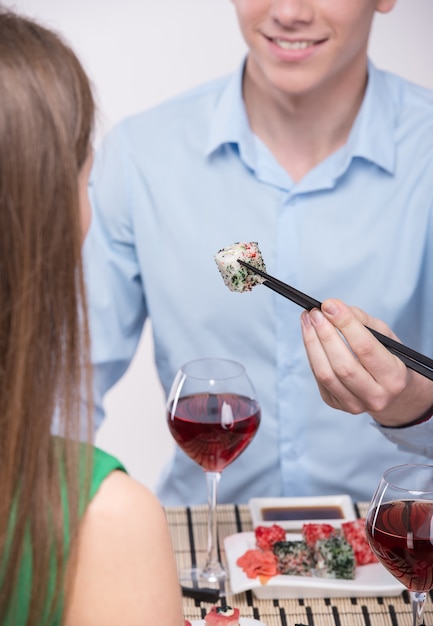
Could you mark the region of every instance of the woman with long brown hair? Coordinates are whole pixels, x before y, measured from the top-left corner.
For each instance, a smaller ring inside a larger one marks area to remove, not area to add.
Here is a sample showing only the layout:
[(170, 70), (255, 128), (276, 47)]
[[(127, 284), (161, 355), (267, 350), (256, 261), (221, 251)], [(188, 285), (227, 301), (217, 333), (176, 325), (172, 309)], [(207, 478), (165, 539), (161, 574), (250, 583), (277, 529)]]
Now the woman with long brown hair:
[[(90, 399), (89, 339), (86, 314), (86, 303), (80, 249), (90, 218), (87, 186), (90, 167), (94, 104), (88, 79), (74, 53), (56, 34), (32, 21), (7, 11), (0, 11), (0, 488), (0, 624), (13, 626), (65, 624), (69, 626), (183, 624), (180, 594), (170, 539), (162, 507), (151, 493), (128, 476), (116, 458), (77, 441), (91, 438), (91, 405), (86, 407), (84, 420), (79, 396), (84, 387)], [(54, 415), (56, 430), (62, 437), (52, 435)]]

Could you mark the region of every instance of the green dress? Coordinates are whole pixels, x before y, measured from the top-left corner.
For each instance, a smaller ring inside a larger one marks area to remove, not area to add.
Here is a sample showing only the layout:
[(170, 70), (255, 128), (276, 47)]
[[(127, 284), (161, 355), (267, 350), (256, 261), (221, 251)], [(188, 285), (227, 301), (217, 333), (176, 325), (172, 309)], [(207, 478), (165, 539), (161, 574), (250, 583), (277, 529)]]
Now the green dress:
[[(28, 612), (30, 596), (30, 582), (32, 577), (30, 551), (25, 549), (21, 567), (17, 592), (17, 604), (18, 610), (14, 614), (13, 618), (6, 619), (1, 626), (23, 626), (26, 622)], [(126, 471), (124, 467), (116, 458), (101, 450), (95, 447), (94, 451), (91, 482), (90, 487), (90, 496), (88, 504), (95, 495), (105, 478), (112, 472), (116, 470)], [(60, 598), (56, 613), (55, 619), (50, 621), (49, 624), (45, 622), (43, 626), (60, 626), (63, 606), (63, 598)], [(54, 588), (55, 580), (55, 573), (53, 570), (50, 581), (50, 588)], [(65, 549), (69, 552), (69, 545), (65, 545)], [(68, 532), (65, 528), (65, 536), (69, 536)], [(62, 489), (66, 490), (66, 485), (62, 485)]]

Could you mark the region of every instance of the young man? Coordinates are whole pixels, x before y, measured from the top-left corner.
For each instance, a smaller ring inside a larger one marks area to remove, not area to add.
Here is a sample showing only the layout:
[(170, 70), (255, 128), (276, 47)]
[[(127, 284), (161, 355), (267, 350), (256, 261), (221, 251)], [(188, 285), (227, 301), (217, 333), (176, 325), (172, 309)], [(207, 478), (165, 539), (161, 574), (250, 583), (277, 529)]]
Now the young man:
[[(428, 322), (433, 304), (432, 234), (433, 186), (433, 95), (377, 68), (367, 60), (367, 45), (374, 13), (391, 11), (396, 0), (233, 0), (240, 27), (249, 49), (245, 62), (233, 76), (217, 80), (125, 121), (111, 132), (95, 164), (91, 193), (94, 210), (87, 259), (97, 402), (128, 367), (146, 317), (151, 315), (158, 372), (166, 392), (179, 366), (190, 359), (208, 356), (229, 357), (244, 363), (255, 385), (262, 408), (262, 422), (254, 442), (225, 472), (220, 487), (220, 501), (246, 502), (251, 496), (348, 493), (358, 500), (369, 499), (385, 466), (420, 458), (400, 452), (364, 420), (333, 411), (321, 399), (303, 346), (298, 307), (261, 286), (244, 295), (230, 293), (224, 286), (212, 257), (220, 248), (238, 241), (257, 241), (270, 273), (321, 300), (331, 293), (385, 319), (407, 343), (421, 351), (433, 342), (433, 326)], [(160, 483), (158, 494), (165, 504), (204, 502), (207, 498), (202, 470), (178, 450)]]

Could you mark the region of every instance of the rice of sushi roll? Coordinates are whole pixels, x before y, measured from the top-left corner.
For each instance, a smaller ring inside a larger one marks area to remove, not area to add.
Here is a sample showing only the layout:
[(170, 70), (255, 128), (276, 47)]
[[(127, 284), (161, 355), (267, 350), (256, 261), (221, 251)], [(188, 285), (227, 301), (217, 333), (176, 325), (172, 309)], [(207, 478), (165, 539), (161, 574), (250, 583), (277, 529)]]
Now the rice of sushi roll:
[(214, 257), (219, 270), (226, 285), (231, 291), (242, 293), (247, 291), (251, 291), (254, 286), (263, 283), (264, 279), (258, 275), (253, 273), (238, 263), (239, 259), (265, 272), (266, 268), (260, 251), (257, 242), (242, 243), (238, 242), (232, 245), (222, 248)]

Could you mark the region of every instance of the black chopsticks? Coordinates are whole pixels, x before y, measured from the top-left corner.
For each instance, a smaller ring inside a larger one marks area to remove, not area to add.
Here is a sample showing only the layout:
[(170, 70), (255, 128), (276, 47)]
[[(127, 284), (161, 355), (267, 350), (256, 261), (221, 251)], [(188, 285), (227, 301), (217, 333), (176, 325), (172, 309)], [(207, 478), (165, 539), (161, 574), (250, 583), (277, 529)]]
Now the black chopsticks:
[(192, 588), (184, 586), (181, 586), (182, 595), (187, 598), (191, 598), (198, 601), (205, 602), (211, 602), (215, 603), (220, 597), (220, 590), (212, 588)]
[[(390, 338), (367, 326), (366, 327), (376, 338), (381, 343), (392, 353), (399, 358), (411, 369), (432, 380), (433, 380), (433, 359), (426, 356)], [(321, 308), (321, 302), (309, 296), (242, 260), (238, 260), (239, 263), (250, 271), (261, 276), (266, 280), (262, 284), (309, 311), (314, 308)]]

